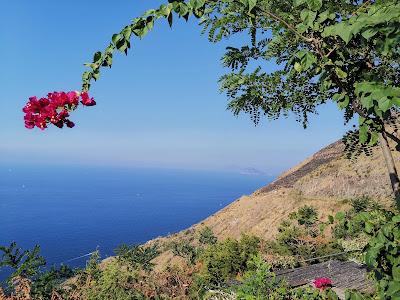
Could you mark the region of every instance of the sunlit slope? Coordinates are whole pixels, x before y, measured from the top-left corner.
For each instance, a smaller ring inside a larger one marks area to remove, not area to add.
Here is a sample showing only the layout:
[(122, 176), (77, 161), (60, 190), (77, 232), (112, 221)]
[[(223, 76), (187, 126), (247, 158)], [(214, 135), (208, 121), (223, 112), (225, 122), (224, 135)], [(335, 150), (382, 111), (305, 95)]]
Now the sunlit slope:
[[(210, 226), (219, 237), (236, 237), (243, 233), (253, 233), (270, 239), (276, 231), (278, 224), (292, 211), (303, 205), (313, 205), (326, 215), (345, 208), (347, 200), (357, 196), (368, 195), (386, 203), (391, 195), (390, 183), (385, 164), (379, 148), (375, 149), (373, 156), (367, 157), (363, 155), (354, 161), (348, 160), (343, 153), (344, 145), (340, 142), (336, 142), (319, 151), (295, 167), (285, 172), (273, 182), (248, 196), (244, 196), (240, 198), (200, 223), (193, 226), (190, 230), (196, 229), (200, 226)], [(400, 161), (400, 156), (394, 151), (396, 164)]]
[[(340, 142), (336, 142), (319, 151), (298, 165), (282, 174), (273, 182), (250, 195), (241, 197), (228, 206), (188, 229), (168, 237), (160, 238), (155, 240), (165, 245), (176, 239), (185, 239), (195, 242), (198, 230), (205, 226), (209, 226), (219, 238), (238, 237), (243, 233), (256, 235), (265, 239), (273, 238), (280, 223), (293, 211), (304, 205), (312, 205), (318, 209), (323, 218), (347, 208), (349, 199), (359, 196), (368, 195), (385, 204), (390, 203), (391, 192), (389, 178), (386, 172), (386, 167), (379, 148), (375, 149), (373, 156), (360, 156), (356, 161), (351, 161), (346, 158), (344, 152), (344, 145)], [(169, 250), (156, 259), (162, 265), (175, 259)], [(400, 156), (394, 152), (395, 162), (399, 165)]]

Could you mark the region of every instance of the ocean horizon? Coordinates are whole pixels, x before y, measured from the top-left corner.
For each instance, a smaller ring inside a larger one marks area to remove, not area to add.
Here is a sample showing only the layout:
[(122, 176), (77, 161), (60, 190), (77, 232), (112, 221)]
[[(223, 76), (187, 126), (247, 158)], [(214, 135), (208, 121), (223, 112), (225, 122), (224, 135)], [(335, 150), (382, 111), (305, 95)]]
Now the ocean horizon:
[(249, 194), (272, 181), (272, 176), (257, 174), (248, 175), (228, 172), (142, 168), (64, 166), (51, 167), (47, 166), (11, 167), (0, 167), (0, 245), (8, 245), (14, 240), (21, 248), (30, 249), (37, 244), (41, 246), (41, 253), (45, 258), (49, 266), (65, 263), (75, 267), (82, 267), (88, 257), (70, 260), (98, 249), (103, 258), (113, 255), (113, 251), (119, 244), (140, 244), (156, 237), (171, 234), (189, 227), (221, 209), (243, 195)]

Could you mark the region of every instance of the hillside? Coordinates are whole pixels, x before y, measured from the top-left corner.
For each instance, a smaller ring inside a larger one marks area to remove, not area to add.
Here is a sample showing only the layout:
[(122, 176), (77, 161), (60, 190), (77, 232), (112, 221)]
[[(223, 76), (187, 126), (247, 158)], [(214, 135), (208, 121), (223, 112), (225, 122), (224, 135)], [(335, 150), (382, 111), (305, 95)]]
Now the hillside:
[[(378, 147), (374, 151), (372, 157), (361, 156), (355, 161), (348, 160), (344, 154), (344, 145), (339, 141), (322, 149), (298, 165), (282, 174), (275, 181), (247, 196), (243, 196), (221, 210), (199, 223), (194, 225), (188, 229), (171, 236), (150, 241), (150, 243), (156, 242), (167, 243), (175, 239), (184, 239), (193, 240), (198, 230), (205, 226), (210, 227), (218, 238), (237, 237), (244, 233), (251, 233), (266, 239), (273, 238), (281, 221), (300, 206), (311, 205), (317, 208), (325, 217), (347, 207), (349, 199), (358, 196), (367, 195), (379, 200), (384, 203), (388, 203), (391, 192), (389, 178), (387, 174), (384, 160)], [(157, 258), (159, 265), (164, 265), (172, 259), (176, 259), (169, 250)], [(399, 154), (394, 153), (396, 164), (400, 159)]]

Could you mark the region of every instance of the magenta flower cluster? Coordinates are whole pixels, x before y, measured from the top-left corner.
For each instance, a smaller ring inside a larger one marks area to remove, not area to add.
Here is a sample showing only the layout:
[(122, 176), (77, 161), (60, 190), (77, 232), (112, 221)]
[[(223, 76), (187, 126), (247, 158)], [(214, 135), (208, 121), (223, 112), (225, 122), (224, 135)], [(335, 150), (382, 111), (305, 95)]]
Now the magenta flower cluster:
[(84, 106), (92, 106), (96, 105), (95, 100), (89, 96), (87, 92), (80, 93), (76, 91), (72, 91), (70, 92), (56, 92), (50, 93), (45, 97), (39, 99), (36, 97), (30, 97), (28, 103), (24, 106), (23, 111), (25, 114), (24, 119), (26, 128), (31, 129), (35, 127), (35, 126), (43, 130), (48, 127), (48, 124), (52, 124), (60, 128), (61, 128), (65, 125), (70, 128), (76, 125), (68, 119), (70, 112), (76, 109), (80, 102)]
[(332, 287), (332, 280), (326, 277), (322, 277), (320, 278), (316, 278), (313, 282), (314, 286), (319, 289), (323, 290), (329, 287)]

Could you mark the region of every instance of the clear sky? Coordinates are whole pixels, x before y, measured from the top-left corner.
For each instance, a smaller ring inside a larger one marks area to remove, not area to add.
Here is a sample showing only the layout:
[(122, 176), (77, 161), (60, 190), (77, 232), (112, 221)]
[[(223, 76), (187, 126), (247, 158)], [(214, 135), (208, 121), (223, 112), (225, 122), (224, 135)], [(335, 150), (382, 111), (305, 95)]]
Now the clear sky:
[(229, 41), (218, 44), (210, 44), (200, 33), (200, 28), (195, 21), (186, 22), (179, 20), (171, 30), (163, 19), (156, 24), (154, 30), (142, 40), (134, 39), (132, 43), (133, 48), (128, 57), (117, 54), (112, 70), (103, 70), (101, 79), (93, 85), (91, 91), (97, 102), (97, 106), (78, 110), (70, 117), (77, 125), (72, 129), (51, 128), (42, 132), (38, 129), (28, 130), (24, 128), (22, 108), (30, 95), (44, 96), (50, 91), (80, 90), (83, 63), (90, 61), (95, 51), (104, 49), (113, 34), (142, 12), (161, 3), (153, 0), (71, 0), (65, 1), (43, 0), (20, 0), (16, 1), (3, 1), (0, 13), (0, 54), (1, 60), (0, 83), (0, 163), (9, 167), (15, 164), (44, 165), (70, 164), (103, 165), (231, 170), (254, 168), (270, 174), (276, 174), (300, 161), (322, 147), (340, 138), (345, 131), (341, 114), (333, 104), (322, 107), (318, 116), (312, 118), (310, 126), (306, 131), (292, 118), (271, 122), (265, 121), (256, 129), (247, 116), (236, 118), (226, 108), (226, 97), (218, 92), (218, 79), (224, 72), (220, 62), (220, 57)]

